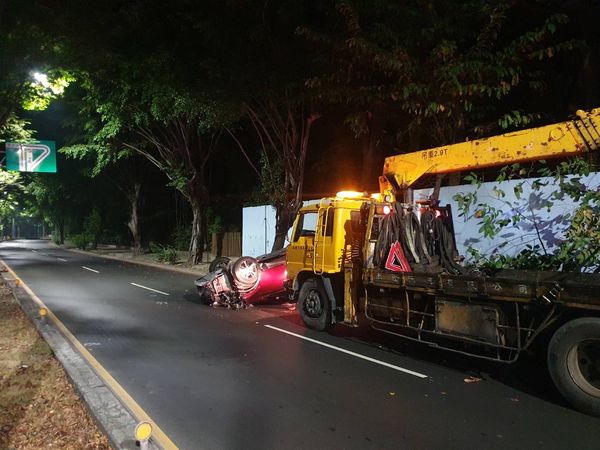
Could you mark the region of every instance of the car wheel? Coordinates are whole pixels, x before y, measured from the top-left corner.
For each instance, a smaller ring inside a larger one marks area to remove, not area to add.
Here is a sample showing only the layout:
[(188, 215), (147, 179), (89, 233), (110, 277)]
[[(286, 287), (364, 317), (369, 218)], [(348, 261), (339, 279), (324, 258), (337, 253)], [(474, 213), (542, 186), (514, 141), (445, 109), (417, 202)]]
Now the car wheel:
[(331, 314), (331, 305), (321, 280), (314, 278), (308, 278), (302, 285), (299, 292), (297, 308), (303, 321), (307, 327), (319, 331), (324, 331), (332, 325)]
[(227, 269), (228, 266), (230, 262), (230, 258), (224, 257), (217, 257), (210, 263), (209, 268), (209, 272), (214, 272), (218, 269)]
[(258, 282), (260, 270), (256, 258), (246, 256), (240, 258), (233, 263), (232, 273), (236, 286), (241, 290), (247, 290), (253, 288), (256, 284)]
[(548, 368), (555, 385), (568, 402), (572, 404), (576, 409), (591, 415), (600, 416), (600, 318), (589, 317), (576, 319), (568, 322), (556, 331), (551, 340), (548, 347)]

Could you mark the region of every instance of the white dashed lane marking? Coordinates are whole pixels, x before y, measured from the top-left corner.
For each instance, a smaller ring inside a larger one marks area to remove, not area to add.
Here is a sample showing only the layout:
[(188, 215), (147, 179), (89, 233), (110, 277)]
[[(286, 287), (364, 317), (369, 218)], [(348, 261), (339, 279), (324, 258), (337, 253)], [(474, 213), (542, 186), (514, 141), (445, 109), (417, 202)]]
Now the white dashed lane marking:
[(168, 296), (171, 294), (161, 291), (148, 287), (134, 283), (130, 283), (131, 285), (144, 289), (154, 292), (164, 295)]

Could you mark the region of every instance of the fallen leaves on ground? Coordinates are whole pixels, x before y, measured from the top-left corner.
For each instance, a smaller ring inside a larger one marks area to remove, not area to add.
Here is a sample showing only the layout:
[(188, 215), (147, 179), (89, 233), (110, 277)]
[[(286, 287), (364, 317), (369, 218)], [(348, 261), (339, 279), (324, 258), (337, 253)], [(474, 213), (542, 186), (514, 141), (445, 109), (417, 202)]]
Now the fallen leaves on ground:
[(470, 377), (464, 378), (464, 382), (467, 383), (473, 383), (480, 382), (482, 379), (478, 377), (472, 376), (468, 376)]
[(28, 449), (72, 449), (107, 450), (111, 448), (105, 436), (100, 432), (67, 379), (62, 367), (54, 357), (51, 349), (40, 336), (14, 299), (8, 287), (0, 279), (0, 448)]

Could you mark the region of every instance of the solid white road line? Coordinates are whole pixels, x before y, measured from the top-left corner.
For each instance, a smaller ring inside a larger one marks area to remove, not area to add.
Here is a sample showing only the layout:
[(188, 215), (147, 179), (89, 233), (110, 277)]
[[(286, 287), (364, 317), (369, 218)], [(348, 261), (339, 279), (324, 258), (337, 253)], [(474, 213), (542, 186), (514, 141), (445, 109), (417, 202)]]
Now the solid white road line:
[(88, 267), (84, 266), (80, 266), (84, 269), (95, 273), (101, 273), (98, 270), (92, 269)]
[(57, 257), (58, 260), (65, 262), (67, 262), (67, 260), (62, 258)]
[(279, 328), (269, 325), (263, 325), (266, 327), (301, 339), (326, 347), (352, 356), (377, 364), (420, 378), (427, 378), (429, 376), (397, 366), (372, 358), (347, 350), (298, 334)]
[(134, 283), (130, 283), (131, 285), (148, 290), (154, 292), (164, 295), (168, 296), (171, 294), (164, 292), (151, 288), (141, 285)]

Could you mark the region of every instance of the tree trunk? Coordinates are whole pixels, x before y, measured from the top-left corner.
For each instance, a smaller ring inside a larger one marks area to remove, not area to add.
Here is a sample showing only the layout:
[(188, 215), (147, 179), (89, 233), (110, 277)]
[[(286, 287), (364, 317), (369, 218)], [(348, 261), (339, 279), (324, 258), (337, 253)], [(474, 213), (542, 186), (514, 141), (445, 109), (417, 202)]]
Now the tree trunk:
[(282, 161), (281, 174), (284, 180), (281, 186), (271, 188), (271, 181), (264, 173), (260, 174), (266, 196), (276, 209), (276, 222), (275, 237), (272, 248), (273, 251), (280, 249), (285, 245), (285, 240), (290, 224), (302, 204), (303, 192), (303, 180), (306, 157), (312, 124), (321, 117), (321, 113), (310, 110), (307, 114), (307, 108), (303, 101), (298, 99), (292, 100), (286, 96), (283, 102), (275, 102), (272, 98), (257, 106), (245, 105), (245, 110), (260, 140), (262, 156), (269, 160), (272, 156), (276, 156)]
[(128, 223), (128, 227), (132, 235), (132, 256), (139, 256), (141, 252), (141, 235), (139, 221), (139, 209), (141, 193), (141, 182), (135, 182), (127, 196), (130, 203), (130, 218)]
[(294, 208), (294, 206), (288, 203), (276, 206), (276, 224), (275, 237), (271, 251), (279, 250), (285, 246), (286, 239), (289, 228), (292, 224), (292, 220), (295, 216), (299, 208)]
[[(125, 143), (124, 145), (145, 157), (168, 176), (176, 184), (177, 188), (190, 205), (193, 216), (188, 262), (193, 265), (200, 263), (205, 249), (206, 229), (206, 209), (209, 204), (210, 197), (205, 176), (205, 170), (209, 159), (216, 149), (223, 130), (219, 129), (203, 135), (200, 130), (198, 117), (191, 115), (183, 114), (166, 123), (153, 123), (149, 126), (140, 126), (135, 129), (143, 140), (149, 144), (150, 149)], [(183, 185), (178, 184), (181, 179), (188, 179), (187, 183)], [(151, 151), (154, 147), (155, 152)]]
[(55, 222), (56, 226), (56, 232), (57, 230), (59, 236), (59, 240), (58, 244), (61, 245), (65, 244), (64, 243), (65, 233), (65, 227), (64, 220), (60, 219)]
[(190, 195), (186, 196), (191, 208), (193, 217), (190, 243), (189, 250), (188, 263), (195, 265), (201, 263), (205, 246), (206, 226), (206, 211), (208, 204), (209, 194), (202, 175), (199, 171), (189, 181), (188, 186)]
[[(293, 155), (294, 164), (286, 169), (284, 174), (285, 180), (283, 190), (289, 196), (287, 201), (281, 204), (276, 204), (276, 224), (275, 237), (272, 248), (272, 252), (278, 250), (284, 247), (286, 239), (287, 233), (291, 225), (302, 205), (303, 197), (303, 192), (304, 170), (312, 124), (321, 117), (321, 114), (314, 112), (304, 119), (299, 141), (290, 147), (284, 147), (283, 151), (289, 159)], [(293, 115), (290, 110), (288, 114)]]
[(445, 174), (440, 174), (436, 175), (435, 183), (433, 191), (430, 197), (430, 200), (434, 202), (436, 205), (439, 201), (439, 196), (442, 184), (442, 182), (445, 176)]
[(204, 237), (202, 230), (204, 227), (205, 209), (201, 204), (201, 202), (192, 200), (190, 204), (193, 216), (192, 225), (191, 237), (189, 249), (188, 264), (195, 265), (201, 263), (202, 261), (204, 246)]

